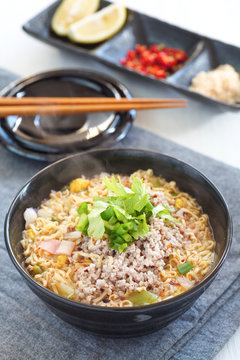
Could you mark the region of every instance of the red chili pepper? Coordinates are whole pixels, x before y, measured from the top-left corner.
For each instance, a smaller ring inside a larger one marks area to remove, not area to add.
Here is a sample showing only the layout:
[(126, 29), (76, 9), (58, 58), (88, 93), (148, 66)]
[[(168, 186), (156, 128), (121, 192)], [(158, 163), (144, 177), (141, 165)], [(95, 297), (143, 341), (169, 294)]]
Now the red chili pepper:
[(132, 60), (135, 59), (136, 55), (136, 54), (135, 50), (129, 50), (127, 53), (127, 58), (128, 60)]
[(149, 50), (145, 50), (142, 54), (141, 52), (141, 57), (140, 61), (142, 65), (148, 66), (149, 65), (153, 65), (155, 63), (157, 55), (155, 53), (151, 53)]
[(149, 49), (151, 52), (158, 53), (160, 49), (159, 46), (160, 45), (154, 44), (150, 46)]
[(177, 50), (175, 54), (175, 58), (179, 64), (179, 62), (183, 62), (187, 59), (187, 55), (185, 51), (183, 50), (175, 49)]
[(128, 60), (127, 59), (126, 66), (130, 68), (135, 69), (136, 65), (134, 61)]
[(165, 70), (161, 69), (158, 69), (154, 74), (155, 77), (158, 78), (165, 78), (166, 77), (166, 73)]
[(169, 55), (164, 51), (160, 51), (157, 56), (157, 60), (159, 64), (164, 66), (168, 68), (170, 68), (176, 65), (177, 64), (177, 60), (171, 55)]
[(169, 283), (169, 284), (174, 285), (180, 286), (180, 283), (173, 281), (172, 279)]
[(164, 78), (170, 75), (176, 71), (183, 66), (183, 61), (187, 60), (187, 55), (185, 51), (181, 49), (169, 48), (166, 47), (162, 44), (152, 44), (148, 49), (146, 45), (137, 44), (134, 49), (128, 51), (125, 59), (121, 57), (120, 62), (122, 65), (148, 75), (152, 75), (159, 79)]
[(137, 44), (135, 48), (136, 52), (139, 54), (140, 54), (144, 51), (147, 50), (147, 47), (144, 45)]

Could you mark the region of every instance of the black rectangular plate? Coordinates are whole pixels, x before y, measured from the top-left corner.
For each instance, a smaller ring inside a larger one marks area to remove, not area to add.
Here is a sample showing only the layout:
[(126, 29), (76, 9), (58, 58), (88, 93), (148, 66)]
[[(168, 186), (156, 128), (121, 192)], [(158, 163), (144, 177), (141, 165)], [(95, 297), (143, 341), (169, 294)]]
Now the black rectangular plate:
[[(145, 15), (129, 9), (126, 23), (122, 29), (113, 37), (106, 41), (96, 45), (85, 46), (71, 42), (68, 38), (57, 36), (51, 29), (51, 19), (56, 9), (60, 2), (57, 1), (46, 9), (24, 24), (23, 29), (29, 34), (47, 43), (62, 49), (69, 50), (82, 55), (94, 57), (104, 64), (110, 65), (123, 71), (132, 73), (143, 78), (149, 78), (156, 82), (162, 82), (176, 89), (181, 90), (187, 95), (191, 95), (197, 98), (224, 105), (231, 108), (240, 109), (240, 103), (231, 105), (197, 93), (189, 89), (192, 78), (201, 71), (208, 71), (215, 68), (221, 64), (230, 64), (240, 73), (240, 49), (222, 42), (208, 38)], [(181, 48), (186, 51), (188, 55), (188, 59), (183, 67), (177, 72), (165, 79), (157, 79), (152, 76), (148, 76), (125, 67), (120, 64), (120, 59), (125, 56), (127, 51), (134, 48), (137, 43), (147, 45), (163, 43), (169, 47)], [(105, 0), (101, 2), (101, 7), (107, 6), (109, 2)]]

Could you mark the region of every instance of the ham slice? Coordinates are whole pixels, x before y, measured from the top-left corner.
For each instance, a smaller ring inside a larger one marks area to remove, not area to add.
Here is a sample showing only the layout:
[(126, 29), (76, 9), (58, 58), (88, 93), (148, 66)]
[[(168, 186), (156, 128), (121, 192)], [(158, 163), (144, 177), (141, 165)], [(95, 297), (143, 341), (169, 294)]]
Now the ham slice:
[(73, 250), (75, 246), (75, 242), (63, 240), (61, 241), (53, 239), (52, 240), (42, 241), (40, 243), (38, 247), (52, 254), (56, 255), (63, 254), (69, 256), (71, 256)]
[(71, 241), (62, 240), (60, 244), (60, 245), (56, 251), (56, 254), (63, 254), (69, 256), (71, 256), (73, 250), (75, 245), (75, 243)]
[(51, 239), (53, 240), (41, 241), (38, 247), (46, 251), (47, 251), (52, 254), (56, 254), (56, 252), (59, 247), (61, 243), (59, 240)]

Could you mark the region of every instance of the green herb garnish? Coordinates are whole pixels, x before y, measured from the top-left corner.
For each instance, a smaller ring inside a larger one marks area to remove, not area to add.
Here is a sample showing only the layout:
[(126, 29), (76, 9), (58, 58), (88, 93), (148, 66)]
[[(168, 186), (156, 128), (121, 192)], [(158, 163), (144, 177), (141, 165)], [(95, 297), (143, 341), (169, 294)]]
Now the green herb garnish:
[(182, 264), (177, 267), (178, 270), (181, 275), (185, 275), (187, 273), (192, 269), (193, 269), (193, 266), (191, 262), (190, 261), (186, 261), (186, 262)]
[(131, 189), (124, 187), (119, 178), (117, 182), (115, 177), (110, 178), (106, 177), (103, 180), (106, 187), (111, 193), (106, 197), (95, 197), (92, 207), (87, 202), (83, 202), (78, 209), (79, 219), (77, 230), (90, 237), (98, 239), (103, 238), (104, 234), (108, 234), (109, 246), (120, 252), (126, 251), (128, 245), (132, 244), (135, 240), (148, 235), (149, 231), (147, 220), (152, 215), (157, 216), (170, 221), (179, 221), (170, 215), (171, 210), (160, 205), (154, 208), (147, 193), (142, 180), (132, 177), (132, 184)]
[(152, 214), (153, 216), (158, 217), (162, 219), (167, 220), (173, 222), (178, 222), (179, 224), (179, 220), (173, 217), (170, 213), (173, 210), (166, 206), (162, 205), (158, 205), (153, 209)]
[(159, 297), (155, 294), (151, 292), (146, 290), (142, 290), (141, 292), (137, 292), (137, 291), (131, 293), (126, 296), (128, 300), (130, 300), (134, 305), (139, 306), (147, 304), (151, 304), (156, 302), (159, 301)]

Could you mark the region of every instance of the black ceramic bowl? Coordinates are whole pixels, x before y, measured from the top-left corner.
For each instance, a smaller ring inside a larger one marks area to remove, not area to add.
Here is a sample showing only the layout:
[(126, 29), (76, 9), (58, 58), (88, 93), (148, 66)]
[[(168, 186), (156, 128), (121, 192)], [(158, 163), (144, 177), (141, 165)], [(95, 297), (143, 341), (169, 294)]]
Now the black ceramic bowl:
[[(11, 259), (18, 270), (34, 293), (38, 296), (61, 318), (83, 329), (107, 336), (132, 336), (145, 334), (161, 328), (187, 310), (212, 282), (222, 265), (230, 247), (232, 230), (231, 222), (227, 206), (221, 194), (211, 182), (202, 174), (191, 166), (174, 158), (158, 153), (140, 150), (128, 149), (103, 149), (74, 155), (61, 160), (47, 167), (30, 179), (17, 195), (10, 207), (5, 222), (5, 236), (7, 249)], [(168, 180), (174, 179), (182, 191), (188, 192), (195, 198), (209, 216), (216, 242), (216, 256), (213, 266), (202, 282), (191, 289), (180, 295), (156, 304), (130, 308), (107, 308), (82, 304), (57, 295), (43, 287), (33, 279), (24, 266), (23, 252), (20, 243), (21, 233), (24, 228), (23, 213), (27, 207), (38, 207), (41, 201), (48, 196), (51, 189), (58, 190), (75, 178), (82, 175), (91, 176), (102, 171), (129, 174), (138, 169), (147, 169), (152, 168), (156, 175), (161, 175)]]

